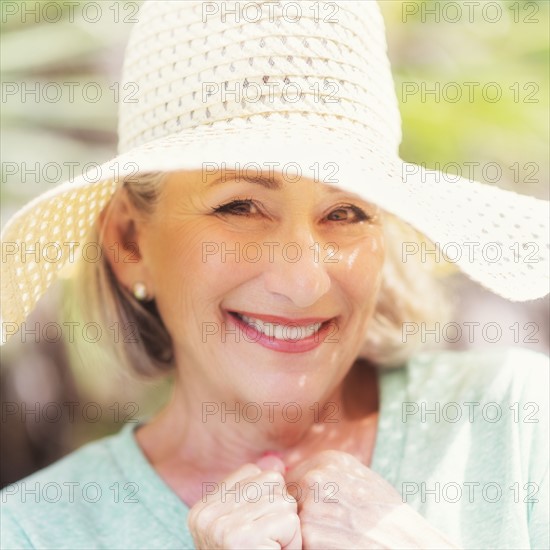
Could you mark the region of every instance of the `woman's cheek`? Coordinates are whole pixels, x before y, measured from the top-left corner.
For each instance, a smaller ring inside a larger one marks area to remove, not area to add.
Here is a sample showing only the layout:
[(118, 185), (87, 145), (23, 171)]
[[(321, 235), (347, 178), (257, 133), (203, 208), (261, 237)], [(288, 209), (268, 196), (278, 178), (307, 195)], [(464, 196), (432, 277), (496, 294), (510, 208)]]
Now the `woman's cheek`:
[(359, 302), (364, 304), (375, 301), (382, 279), (382, 270), (384, 262), (385, 252), (382, 234), (378, 231), (356, 243), (343, 249), (340, 262), (342, 266), (340, 273), (340, 278), (348, 289), (348, 293), (354, 296)]
[[(196, 276), (200, 271), (201, 265), (206, 265), (217, 257), (216, 251), (224, 240), (225, 236), (217, 230), (216, 224), (209, 220), (199, 220), (190, 215), (189, 219), (173, 223), (166, 223), (153, 232), (148, 244), (159, 275), (166, 273), (166, 267), (176, 268), (175, 272), (180, 277), (189, 274)], [(188, 266), (187, 270), (176, 271), (183, 266)]]

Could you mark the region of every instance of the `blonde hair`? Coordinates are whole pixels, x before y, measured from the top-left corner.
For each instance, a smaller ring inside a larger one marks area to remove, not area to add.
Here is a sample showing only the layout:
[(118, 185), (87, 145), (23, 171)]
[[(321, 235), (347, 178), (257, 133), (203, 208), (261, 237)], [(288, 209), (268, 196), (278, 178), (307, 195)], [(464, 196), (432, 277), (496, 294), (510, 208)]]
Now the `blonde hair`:
[[(403, 325), (407, 322), (430, 325), (450, 319), (451, 306), (435, 266), (422, 262), (419, 254), (414, 255), (404, 263), (402, 259), (403, 243), (421, 243), (427, 240), (409, 225), (391, 214), (384, 212), (383, 220), (386, 254), (379, 294), (360, 355), (371, 363), (381, 367), (395, 367), (403, 364), (423, 346), (419, 337), (403, 339)], [(137, 374), (148, 378), (172, 372), (175, 367), (171, 339), (154, 302), (139, 302), (118, 282), (104, 253), (99, 262), (80, 262), (69, 293), (70, 311), (81, 319), (92, 319), (106, 328), (116, 323), (134, 337), (117, 341), (109, 341), (107, 352), (114, 364), (124, 365)], [(153, 213), (166, 173), (149, 173), (136, 176), (122, 184), (134, 206), (146, 215)], [(88, 235), (87, 242), (102, 243), (98, 222)]]

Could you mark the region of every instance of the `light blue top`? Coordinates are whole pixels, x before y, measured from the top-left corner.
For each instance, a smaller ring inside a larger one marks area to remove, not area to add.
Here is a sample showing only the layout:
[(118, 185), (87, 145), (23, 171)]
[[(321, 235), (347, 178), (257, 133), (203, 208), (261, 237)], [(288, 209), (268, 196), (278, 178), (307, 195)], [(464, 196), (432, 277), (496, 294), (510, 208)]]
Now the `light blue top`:
[[(380, 377), (381, 403), (379, 425), (372, 467), (402, 493), (403, 499), (462, 548), (550, 548), (549, 531), (548, 475), (549, 459), (548, 417), (549, 365), (545, 355), (516, 348), (491, 352), (439, 352), (418, 354), (405, 368), (383, 372)], [(118, 434), (87, 444), (54, 464), (1, 491), (1, 547), (5, 550), (16, 548), (66, 549), (172, 549), (195, 548), (186, 524), (188, 508), (157, 474), (136, 443), (133, 432), (137, 424), (126, 424)]]

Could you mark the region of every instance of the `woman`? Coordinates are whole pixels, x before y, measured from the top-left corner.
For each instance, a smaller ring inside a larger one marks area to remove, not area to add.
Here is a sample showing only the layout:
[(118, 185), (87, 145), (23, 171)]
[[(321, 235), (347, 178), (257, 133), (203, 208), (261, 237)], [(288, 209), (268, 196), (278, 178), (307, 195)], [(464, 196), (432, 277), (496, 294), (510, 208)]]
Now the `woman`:
[[(135, 327), (137, 336), (114, 347), (121, 361), (143, 374), (175, 373), (172, 400), (159, 414), (85, 447), (3, 491), (2, 546), (8, 548), (413, 548), (548, 547), (548, 471), (546, 357), (520, 349), (489, 353), (420, 353), (405, 329), (446, 315), (429, 268), (414, 251), (419, 232), (435, 242), (479, 243), (456, 264), (469, 276), (504, 297), (526, 301), (546, 294), (545, 202), (464, 180), (433, 181), (417, 167), (398, 160), (399, 116), (386, 54), (382, 20), (374, 2), (329, 3), (338, 13), (322, 19), (313, 12), (292, 13), (264, 5), (258, 21), (239, 3), (223, 15), (224, 3), (146, 2), (128, 45), (123, 78), (139, 87), (137, 102), (120, 104), (120, 156), (102, 166), (101, 179), (81, 178), (62, 186), (16, 215), (3, 234), (5, 242), (65, 242), (72, 239), (83, 245), (75, 279), (86, 315), (95, 321)], [(3, 319), (21, 322), (69, 259), (23, 264), (14, 253), (3, 266)], [(526, 269), (524, 247), (509, 248), (515, 242), (537, 242), (540, 260)], [(102, 245), (103, 263), (86, 262), (85, 241)], [(481, 252), (488, 241), (503, 247), (502, 261), (487, 261)], [(244, 95), (251, 86), (261, 95)], [(507, 209), (531, 214), (510, 216)]]

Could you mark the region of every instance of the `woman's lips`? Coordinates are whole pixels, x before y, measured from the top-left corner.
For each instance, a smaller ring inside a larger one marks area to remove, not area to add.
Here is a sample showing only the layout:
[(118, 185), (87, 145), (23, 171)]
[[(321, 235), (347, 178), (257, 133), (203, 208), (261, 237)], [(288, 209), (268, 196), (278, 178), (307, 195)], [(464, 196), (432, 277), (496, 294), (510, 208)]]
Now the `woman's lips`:
[[(337, 328), (336, 317), (323, 317), (294, 319), (284, 318), (279, 316), (256, 314), (245, 312), (227, 311), (227, 316), (230, 322), (236, 325), (243, 334), (245, 341), (258, 344), (269, 349), (286, 353), (301, 353), (309, 351), (324, 343), (328, 335), (332, 335)], [(338, 342), (334, 339), (330, 339), (331, 343)]]
[(230, 312), (269, 323), (275, 323), (283, 325), (293, 324), (299, 326), (305, 326), (317, 323), (322, 323), (335, 318), (333, 317), (321, 317), (295, 318), (289, 318), (266, 314), (259, 314), (246, 311), (230, 311)]

